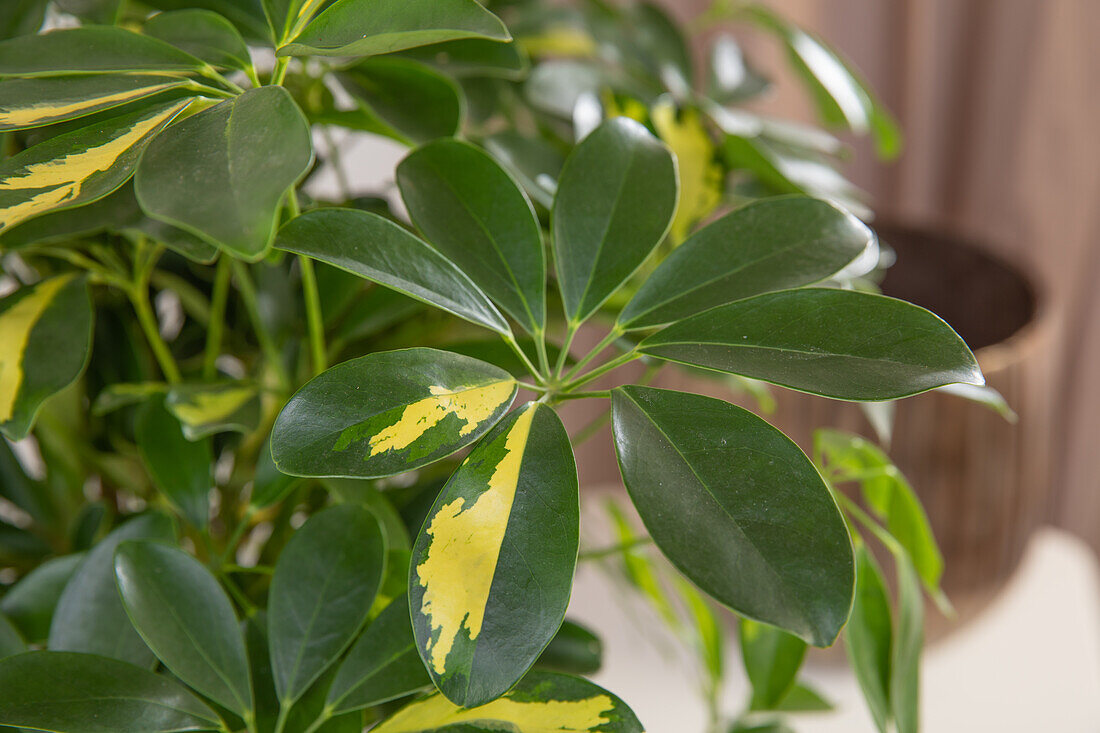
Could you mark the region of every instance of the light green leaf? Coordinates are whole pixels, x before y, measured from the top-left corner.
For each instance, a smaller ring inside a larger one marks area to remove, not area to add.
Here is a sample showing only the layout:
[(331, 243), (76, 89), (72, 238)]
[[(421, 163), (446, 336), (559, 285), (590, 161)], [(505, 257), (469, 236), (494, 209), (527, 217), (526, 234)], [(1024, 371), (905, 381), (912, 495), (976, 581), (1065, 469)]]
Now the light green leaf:
[(381, 527), (372, 513), (360, 506), (339, 505), (318, 512), (297, 531), (281, 554), (272, 577), (268, 608), (271, 663), (278, 697), (284, 705), (297, 700), (324, 671), (337, 660), (363, 626), (384, 574), (386, 547)]
[(172, 72), (182, 74), (200, 71), (204, 65), (201, 60), (160, 40), (115, 26), (87, 26), (55, 30), (43, 34), (17, 37), (0, 42), (0, 76), (59, 76), (77, 72)]
[(331, 208), (309, 212), (291, 221), (280, 230), (277, 245), (279, 249), (307, 255), (396, 290), (502, 334), (511, 334), (507, 323), (481, 290), (457, 267), (427, 244), (396, 224), (378, 215), (353, 209)]
[(135, 177), (135, 189), (139, 203), (148, 215), (199, 236), (239, 257), (254, 260), (264, 257), (275, 235), (280, 205), (291, 186), (307, 171), (312, 159), (312, 145), (307, 121), (285, 89), (269, 86), (250, 90), (183, 120), (156, 138), (145, 153)]
[(107, 386), (96, 396), (91, 408), (91, 414), (97, 416), (105, 415), (122, 408), (142, 403), (148, 400), (151, 396), (165, 393), (168, 389), (168, 385), (163, 382), (142, 382), (138, 383), (118, 383)]
[(619, 323), (628, 328), (648, 328), (680, 320), (716, 306), (769, 292), (808, 285), (832, 276), (875, 243), (875, 235), (855, 217), (829, 202), (803, 197), (784, 197), (759, 200), (734, 211), (693, 234), (650, 275), (620, 314)]
[(819, 692), (806, 684), (796, 682), (785, 696), (775, 707), (776, 711), (796, 713), (805, 712), (809, 713), (818, 712), (828, 712), (834, 710), (835, 706)]
[(216, 384), (183, 384), (173, 386), (168, 392), (165, 402), (167, 408), (181, 423), (184, 436), (191, 441), (197, 441), (204, 437), (220, 432), (231, 431), (248, 433), (256, 428), (260, 420), (260, 406), (259, 393), (254, 384), (227, 382)]
[(136, 629), (155, 654), (176, 677), (208, 698), (248, 719), (252, 716), (253, 700), (249, 670), (242, 634), (230, 601), (216, 579), (205, 566), (178, 548), (151, 542), (128, 541), (120, 545), (115, 554), (114, 565), (119, 591), (128, 614)]
[(278, 56), (363, 56), (381, 54), (424, 45), (466, 38), (483, 38), (500, 41), (512, 39), (503, 23), (474, 0), (338, 0), (315, 18), (288, 44), (278, 49)]
[(643, 354), (713, 370), (730, 372), (803, 391), (843, 400), (876, 401), (904, 397), (956, 382), (980, 384), (985, 380), (972, 353), (959, 336), (936, 315), (906, 302), (869, 293), (822, 288), (808, 288), (764, 294), (714, 308), (673, 324), (642, 341), (638, 348)]
[(164, 398), (158, 395), (151, 398), (139, 410), (135, 432), (136, 441), (143, 462), (155, 486), (195, 527), (204, 528), (209, 520), (209, 493), (213, 486), (213, 452), (210, 440), (192, 441), (185, 436), (179, 420), (167, 409)]
[(815, 645), (831, 645), (847, 618), (853, 591), (854, 576), (851, 546), (842, 517), (815, 467), (792, 441), (760, 418), (736, 406), (709, 397), (629, 385), (612, 391), (613, 427), (620, 467), (629, 494), (659, 549), (696, 585), (740, 614), (779, 627)]
[(67, 274), (43, 281), (31, 287), (23, 287), (0, 300), (0, 433), (16, 441), (27, 435), (43, 402), (76, 380), (85, 368), (91, 348), (92, 306), (85, 278)]
[(923, 642), (924, 608), (919, 578), (907, 554), (894, 552), (898, 583), (898, 615), (891, 660), (890, 702), (898, 733), (919, 733), (920, 665)]
[(806, 651), (806, 644), (803, 640), (786, 633), (774, 627), (743, 618), (740, 623), (740, 644), (744, 666), (752, 686), (750, 710), (770, 710), (775, 708), (793, 688)]
[(244, 70), (251, 68), (251, 59), (247, 46), (236, 28), (227, 20), (217, 13), (200, 9), (187, 9), (158, 13), (145, 23), (144, 34), (157, 38), (198, 58), (214, 67)]
[(0, 80), (0, 131), (32, 128), (81, 117), (136, 101), (189, 83), (187, 78), (138, 74), (83, 75)]
[(419, 148), (406, 157), (397, 167), (397, 181), (411, 218), (432, 245), (470, 276), (477, 285), (530, 333), (541, 333), (545, 323), (545, 257), (539, 224), (531, 204), (515, 182), (491, 157), (471, 145), (455, 140), (440, 140)]
[(440, 492), (413, 546), (409, 591), (414, 630), (420, 653), (436, 685), (450, 701), (468, 707), (485, 704), (506, 692), (526, 673), (559, 628), (568, 604), (579, 540), (579, 505), (576, 467), (566, 431), (552, 408), (530, 403), (515, 411), (481, 440)]
[(850, 619), (845, 630), (845, 644), (850, 665), (858, 681), (872, 718), (880, 733), (886, 733), (892, 716), (889, 699), (891, 686), (892, 626), (889, 598), (879, 567), (864, 545), (860, 542), (856, 549), (857, 572), (856, 593)]
[(675, 210), (678, 187), (675, 166), (669, 150), (638, 123), (628, 118), (618, 117), (605, 122), (578, 145), (569, 156), (562, 171), (552, 212), (551, 227), (556, 268), (567, 317), (574, 323), (582, 322), (595, 312), (642, 264), (668, 231)]

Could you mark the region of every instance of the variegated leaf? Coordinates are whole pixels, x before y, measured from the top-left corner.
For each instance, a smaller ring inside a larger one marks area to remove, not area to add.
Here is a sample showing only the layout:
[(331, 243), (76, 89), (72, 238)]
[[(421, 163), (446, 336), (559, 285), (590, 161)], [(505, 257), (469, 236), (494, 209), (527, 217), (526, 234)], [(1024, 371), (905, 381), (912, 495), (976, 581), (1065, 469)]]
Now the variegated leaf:
[(544, 672), (534, 672), (528, 675), (507, 694), (491, 703), (470, 709), (459, 708), (438, 693), (409, 704), (374, 729), (374, 733), (431, 733), (444, 730), (481, 731), (522, 731), (526, 733), (590, 732), (611, 733), (642, 733), (643, 729), (635, 714), (616, 696), (586, 680), (568, 675)]
[(215, 433), (228, 431), (249, 432), (258, 425), (260, 417), (259, 393), (255, 386), (244, 383), (227, 382), (218, 384), (197, 384), (177, 385), (169, 391), (165, 405), (180, 421), (186, 439), (194, 441)]
[(502, 417), (516, 396), (517, 381), (504, 370), (469, 357), (425, 347), (366, 355), (334, 366), (306, 384), (284, 407), (273, 428), (270, 450), (279, 470), (292, 475), (309, 476), (379, 477), (397, 474), (438, 460), (477, 440)]
[(579, 517), (577, 472), (568, 437), (554, 410), (537, 403), (529, 403), (506, 418), (477, 445), (441, 491), (414, 546), (409, 580), (411, 612), (418, 648), (438, 688), (452, 702), (467, 707), (485, 704), (506, 692), (526, 673), (559, 628), (568, 604), (578, 549)]
[(19, 290), (0, 301), (0, 432), (16, 441), (27, 434), (43, 401), (75, 380), (84, 369), (90, 349), (92, 318), (91, 302), (84, 279), (71, 275), (62, 275)]
[(189, 103), (189, 99), (169, 102), (83, 127), (47, 140), (25, 150), (0, 164), (0, 231), (52, 210), (68, 208), (99, 199), (117, 189), (128, 180), (150, 139), (170, 122)]
[(87, 26), (55, 30), (44, 34), (22, 36), (0, 42), (0, 76), (59, 76), (77, 72), (162, 72), (186, 73), (200, 71), (206, 65), (201, 60), (160, 40), (115, 26)]
[(133, 74), (90, 75), (89, 74), (29, 79), (13, 79), (0, 81), (0, 130), (13, 130), (37, 127), (60, 121), (82, 117), (144, 98), (174, 88), (187, 85), (190, 81), (180, 77)]

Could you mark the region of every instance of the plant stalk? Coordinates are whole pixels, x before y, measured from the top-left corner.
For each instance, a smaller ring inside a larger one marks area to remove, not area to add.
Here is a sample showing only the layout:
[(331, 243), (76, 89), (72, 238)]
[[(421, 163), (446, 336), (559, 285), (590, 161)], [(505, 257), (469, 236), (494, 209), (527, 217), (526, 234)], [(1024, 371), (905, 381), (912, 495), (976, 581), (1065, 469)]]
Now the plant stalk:
[(203, 373), (203, 379), (209, 381), (217, 377), (216, 361), (221, 349), (230, 278), (232, 273), (228, 255), (223, 254), (218, 261), (212, 295), (210, 318), (204, 354)]

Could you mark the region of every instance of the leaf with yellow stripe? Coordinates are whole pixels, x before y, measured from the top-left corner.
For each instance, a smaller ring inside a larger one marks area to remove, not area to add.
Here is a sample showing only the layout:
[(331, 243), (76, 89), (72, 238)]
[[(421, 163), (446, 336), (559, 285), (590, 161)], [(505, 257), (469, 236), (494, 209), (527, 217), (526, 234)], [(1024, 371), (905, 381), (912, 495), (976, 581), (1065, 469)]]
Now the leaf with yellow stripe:
[(486, 703), (508, 691), (528, 670), (560, 628), (568, 604), (578, 549), (579, 515), (577, 472), (568, 437), (556, 412), (542, 404), (529, 403), (506, 418), (479, 443), (447, 482), (429, 513), (413, 548), (409, 587), (413, 625), (419, 651), (438, 688), (451, 701), (468, 708)]
[(0, 130), (13, 130), (37, 127), (65, 120), (78, 118), (145, 98), (170, 89), (187, 85), (189, 80), (181, 77), (134, 74), (89, 75), (85, 74), (31, 79), (12, 79), (0, 81)]
[(46, 140), (0, 163), (0, 232), (46, 212), (72, 207), (102, 198), (120, 187), (130, 178), (141, 155), (151, 138), (166, 126), (191, 101), (187, 99), (153, 106), (132, 113), (98, 122)]
[(651, 110), (651, 120), (658, 135), (675, 154), (680, 186), (677, 208), (668, 234), (677, 245), (686, 238), (694, 224), (706, 218), (720, 204), (724, 185), (724, 171), (718, 160), (716, 148), (696, 109), (688, 108), (678, 111), (672, 101), (662, 101)]
[(205, 65), (203, 61), (163, 41), (119, 27), (111, 26), (87, 26), (78, 28), (59, 29), (44, 34), (15, 37), (0, 43), (0, 76), (59, 76), (74, 73), (135, 72), (185, 74), (202, 70)]
[(215, 384), (195, 384), (177, 385), (170, 390), (166, 399), (166, 407), (181, 423), (184, 436), (189, 440), (194, 441), (219, 432), (232, 431), (246, 433), (256, 428), (260, 418), (260, 404), (258, 391), (255, 386), (245, 383), (226, 382)]
[(500, 420), (515, 398), (517, 381), (502, 369), (469, 357), (425, 347), (369, 354), (332, 367), (303, 386), (288, 402), (277, 419), (272, 432), (271, 452), (276, 465), (283, 473), (300, 476), (369, 478), (393, 475), (434, 462), (474, 442)]
[(11, 440), (19, 440), (27, 434), (43, 401), (75, 380), (85, 368), (90, 348), (92, 323), (91, 302), (84, 279), (73, 275), (62, 275), (19, 290), (0, 300), (0, 431)]
[(434, 694), (409, 704), (374, 729), (372, 733), (432, 733), (436, 731), (463, 731), (478, 732), (521, 731), (525, 733), (643, 733), (642, 725), (630, 708), (616, 696), (587, 680), (569, 675), (545, 672), (532, 672), (501, 698), (482, 706), (469, 709), (457, 707), (440, 694)]

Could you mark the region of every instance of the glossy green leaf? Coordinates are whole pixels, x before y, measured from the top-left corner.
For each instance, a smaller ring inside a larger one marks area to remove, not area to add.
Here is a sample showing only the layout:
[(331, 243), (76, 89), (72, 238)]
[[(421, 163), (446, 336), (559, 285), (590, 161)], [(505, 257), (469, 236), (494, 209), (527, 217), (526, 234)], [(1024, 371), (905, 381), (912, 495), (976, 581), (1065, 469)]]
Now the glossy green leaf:
[(7, 2), (0, 4), (0, 39), (4, 39), (24, 35), (36, 33), (42, 27), (47, 10), (48, 0), (9, 0)]
[(27, 648), (26, 644), (19, 632), (8, 618), (0, 613), (0, 659), (24, 652)]
[(474, 0), (339, 0), (315, 18), (288, 44), (278, 49), (278, 56), (308, 55), (313, 56), (363, 56), (381, 54), (424, 45), (466, 38), (483, 38), (506, 42), (511, 38), (503, 23)]
[(470, 38), (450, 41), (408, 49), (401, 52), (401, 56), (414, 59), (430, 65), (454, 77), (481, 76), (521, 79), (528, 69), (528, 61), (517, 42), (503, 42), (478, 38)]
[(920, 729), (919, 720), (920, 686), (920, 666), (923, 643), (924, 615), (924, 606), (919, 577), (907, 554), (894, 552), (898, 583), (898, 614), (891, 659), (890, 703), (898, 733), (918, 733)]
[(113, 531), (88, 552), (86, 557), (65, 587), (58, 602), (51, 622), (48, 645), (51, 650), (81, 652), (109, 657), (147, 667), (153, 664), (154, 656), (134, 628), (126, 613), (116, 585), (113, 559), (115, 550), (121, 542), (134, 539), (144, 539), (169, 542), (175, 539), (175, 527), (167, 516), (157, 513), (150, 513), (132, 519)]
[(987, 385), (954, 384), (938, 388), (939, 392), (952, 395), (981, 405), (997, 413), (1009, 423), (1014, 424), (1018, 423), (1018, 416), (1000, 392), (994, 388)]
[(203, 69), (203, 62), (191, 55), (157, 39), (115, 26), (87, 26), (55, 30), (39, 35), (23, 36), (0, 42), (0, 76), (58, 76), (76, 72), (165, 72), (188, 73)]
[(248, 433), (256, 428), (260, 420), (260, 406), (259, 393), (254, 384), (227, 382), (214, 384), (184, 384), (173, 386), (168, 392), (164, 405), (179, 421), (182, 426), (184, 436), (191, 441), (197, 441), (204, 437), (220, 432), (231, 431)]
[(579, 517), (577, 473), (568, 437), (554, 410), (536, 403), (530, 403), (515, 411), (482, 439), (452, 476), (433, 505), (414, 544), (409, 584), (413, 626), (420, 652), (437, 686), (450, 701), (468, 707), (485, 704), (509, 690), (528, 670), (558, 630), (568, 604), (578, 549)]
[(212, 11), (227, 19), (248, 39), (270, 45), (272, 41), (271, 34), (266, 18), (262, 0), (146, 0), (143, 4), (164, 11), (170, 11), (186, 9), (200, 9)]
[(96, 655), (66, 652), (48, 651), (18, 655), (0, 662), (0, 724), (64, 733), (175, 733), (183, 731), (214, 730), (221, 726), (218, 716), (184, 687), (168, 678), (127, 663)]
[(585, 626), (567, 619), (562, 624), (552, 640), (536, 661), (536, 668), (572, 674), (589, 675), (597, 673), (602, 665), (602, 642), (596, 634)]
[(150, 140), (172, 120), (191, 100), (169, 102), (92, 124), (48, 139), (0, 162), (0, 231), (52, 210), (68, 208), (97, 200), (116, 190), (128, 180)]
[(205, 528), (209, 517), (209, 493), (213, 486), (213, 450), (210, 440), (194, 441), (187, 439), (179, 420), (167, 409), (164, 398), (157, 396), (147, 401), (138, 412), (135, 437), (142, 460), (155, 486), (196, 527)]
[(45, 213), (4, 232), (0, 239), (0, 246), (6, 250), (15, 250), (34, 243), (63, 242), (109, 230), (116, 231), (138, 226), (144, 217), (133, 195), (132, 186), (128, 183), (111, 194), (95, 201), (74, 207)]
[(32, 128), (89, 115), (151, 96), (189, 83), (186, 78), (138, 74), (80, 75), (25, 79), (0, 80), (0, 131)]
[(360, 113), (368, 117), (357, 127), (391, 137), (405, 144), (411, 145), (457, 134), (461, 127), (464, 114), (464, 100), (460, 89), (450, 78), (422, 63), (411, 59), (387, 56), (367, 59), (339, 73), (338, 78), (344, 88), (360, 106)]
[(657, 545), (678, 569), (705, 591), (744, 616), (777, 626), (817, 646), (831, 645), (848, 616), (853, 590), (853, 559), (847, 529), (827, 487), (811, 462), (789, 438), (750, 412), (717, 399), (665, 390), (631, 386), (613, 389), (613, 428), (620, 467), (629, 494)]
[(708, 75), (707, 96), (719, 104), (735, 103), (758, 96), (769, 88), (770, 82), (757, 71), (746, 59), (740, 46), (733, 36), (723, 33), (714, 38), (708, 57)]
[(471, 145), (455, 140), (440, 140), (417, 149), (404, 159), (397, 168), (397, 181), (412, 220), (434, 247), (471, 276), (475, 283), (507, 313), (531, 333), (541, 332), (545, 323), (545, 257), (539, 224), (531, 204), (515, 182), (491, 157)]
[(374, 706), (431, 688), (432, 682), (418, 654), (411, 624), (407, 596), (403, 594), (388, 605), (370, 625), (351, 649), (339, 668), (329, 690), (326, 704), (335, 714)]
[(734, 211), (694, 233), (649, 276), (619, 315), (619, 323), (628, 328), (647, 328), (677, 321), (714, 307), (759, 294), (809, 285), (832, 276), (875, 243), (875, 236), (860, 220), (827, 201), (801, 197), (761, 199)]
[(558, 178), (564, 163), (564, 158), (558, 149), (542, 138), (534, 137), (526, 137), (512, 130), (505, 130), (486, 137), (481, 143), (503, 165), (512, 172), (533, 201), (547, 209), (551, 208)]
[(503, 334), (511, 333), (507, 323), (481, 290), (457, 267), (430, 246), (398, 225), (378, 215), (353, 209), (330, 208), (312, 211), (294, 219), (280, 230), (277, 248), (306, 255), (356, 274)]
[(0, 432), (12, 440), (21, 439), (28, 433), (43, 402), (73, 382), (83, 371), (89, 357), (93, 316), (90, 295), (84, 278), (68, 274), (54, 277), (30, 287), (23, 287), (0, 300)]
[(351, 342), (373, 336), (404, 322), (415, 314), (422, 312), (425, 308), (423, 303), (389, 288), (375, 286), (355, 298), (335, 330), (335, 337), (345, 342)]
[(114, 564), (119, 591), (128, 614), (136, 629), (161, 662), (179, 679), (208, 698), (248, 719), (252, 715), (253, 697), (243, 638), (231, 603), (213, 575), (204, 565), (180, 549), (152, 542), (129, 541), (121, 544), (115, 553)]
[(887, 529), (907, 552), (924, 585), (933, 596), (943, 596), (939, 586), (945, 564), (923, 506), (905, 477), (882, 450), (862, 437), (834, 430), (820, 429), (814, 433), (815, 451), (824, 457), (828, 466), (836, 472), (833, 481), (842, 482), (855, 478), (859, 481), (864, 500), (873, 513), (885, 521)]
[(858, 681), (872, 718), (880, 733), (886, 733), (891, 716), (890, 698), (893, 634), (889, 598), (879, 567), (864, 545), (860, 544), (856, 547), (857, 575), (855, 599), (844, 636), (849, 663)]
[(87, 24), (94, 23), (113, 25), (119, 20), (122, 6), (122, 0), (55, 0), (57, 7), (63, 12), (77, 16)]
[(574, 324), (583, 321), (599, 308), (642, 264), (668, 231), (676, 206), (678, 187), (675, 165), (669, 150), (640, 124), (628, 118), (620, 117), (605, 122), (578, 145), (569, 156), (561, 173), (551, 219), (552, 238), (558, 278), (567, 316)]
[(642, 733), (643, 728), (633, 712), (616, 696), (584, 679), (556, 673), (535, 671), (529, 674), (510, 691), (499, 699), (479, 707), (468, 709), (456, 706), (438, 693), (409, 704), (373, 729), (371, 733), (489, 733), (506, 730), (531, 732), (570, 731), (578, 733)]
[(147, 150), (135, 175), (135, 190), (141, 206), (148, 215), (192, 233), (240, 257), (256, 260), (265, 254), (275, 235), (279, 208), (288, 190), (307, 170), (313, 158), (309, 127), (294, 101), (284, 89), (270, 86), (251, 90), (187, 118), (156, 138)]
[(251, 58), (246, 44), (233, 24), (215, 12), (199, 9), (187, 9), (159, 13), (145, 23), (144, 34), (157, 38), (198, 58), (214, 67), (244, 70), (251, 68)]
[(339, 364), (311, 380), (291, 398), (276, 421), (272, 435), (272, 455), (280, 470), (291, 475), (316, 476), (377, 477), (396, 474), (436, 461), (477, 440), (504, 415), (518, 391), (515, 379), (501, 369), (471, 358), (424, 347), (372, 354)]
[(285, 704), (300, 698), (324, 670), (334, 663), (353, 640), (365, 621), (384, 574), (386, 547), (381, 527), (372, 513), (358, 505), (338, 505), (317, 513), (296, 532), (281, 554), (271, 581), (268, 609), (271, 663), (279, 699)]
[(740, 643), (743, 663), (752, 686), (750, 708), (754, 710), (773, 710), (793, 688), (806, 651), (806, 643), (801, 639), (768, 625), (755, 622), (749, 619), (742, 619), (740, 623)]
[(869, 293), (823, 288), (809, 288), (764, 294), (712, 309), (673, 324), (640, 342), (641, 353), (676, 362), (736, 374), (836, 399), (877, 401), (909, 396), (953, 382), (981, 384), (985, 380), (972, 353), (959, 336), (935, 314), (907, 302)]
[(83, 553), (54, 558), (44, 562), (18, 581), (0, 599), (0, 611), (12, 622), (27, 641), (36, 644), (44, 642), (49, 634), (50, 624), (59, 599), (66, 585), (84, 559)]

